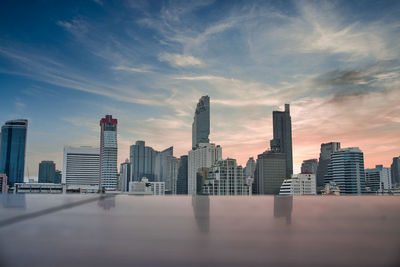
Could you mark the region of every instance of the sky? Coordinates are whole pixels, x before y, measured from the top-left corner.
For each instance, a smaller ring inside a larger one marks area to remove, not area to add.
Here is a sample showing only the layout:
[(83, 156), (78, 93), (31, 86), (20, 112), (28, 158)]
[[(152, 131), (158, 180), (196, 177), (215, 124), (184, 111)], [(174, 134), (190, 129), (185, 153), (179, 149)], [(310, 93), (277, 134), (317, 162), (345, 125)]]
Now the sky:
[(62, 169), (63, 146), (68, 145), (86, 145), (99, 146), (100, 120), (107, 113), (118, 119), (119, 164), (129, 157), (129, 146), (137, 140), (145, 140), (147, 145), (159, 151), (173, 145), (175, 156), (185, 155), (191, 148), (191, 128), (196, 103), (202, 95), (209, 95), (211, 100), (211, 141), (222, 146), (223, 156), (237, 159), (238, 163), (244, 165), (249, 157), (255, 157), (267, 149), (272, 138), (272, 110), (283, 110), (285, 102), (291, 104), (293, 140), (294, 170), (299, 172), (302, 160), (319, 157), (320, 144), (333, 141), (341, 142), (342, 147), (359, 147), (364, 153), (365, 167), (373, 167), (377, 164), (390, 165), (393, 157), (400, 155), (400, 1), (104, 1), (7, 1), (2, 1), (0, 12), (0, 124), (12, 119), (25, 118), (29, 120), (27, 155), (25, 177), (37, 177), (39, 161), (54, 160), (58, 169)]

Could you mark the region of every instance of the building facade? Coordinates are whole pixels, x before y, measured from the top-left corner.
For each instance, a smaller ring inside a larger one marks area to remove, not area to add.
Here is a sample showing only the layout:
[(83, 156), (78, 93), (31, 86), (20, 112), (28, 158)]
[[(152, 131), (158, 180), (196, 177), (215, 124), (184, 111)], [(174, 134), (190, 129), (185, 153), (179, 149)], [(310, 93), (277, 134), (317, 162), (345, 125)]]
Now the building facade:
[(8, 191), (7, 181), (7, 177), (6, 174), (0, 174), (0, 193), (7, 193)]
[(256, 168), (256, 162), (253, 157), (250, 157), (247, 162), (244, 171), (245, 178), (249, 178), (254, 179), (254, 175)]
[(64, 149), (63, 164), (62, 179), (62, 183), (67, 185), (67, 187), (75, 187), (79, 188), (81, 186), (99, 186), (100, 168), (100, 152), (99, 148), (85, 147), (74, 147), (66, 146)]
[(107, 115), (100, 120), (100, 129), (101, 127), (100, 139), (100, 189), (103, 188), (106, 190), (116, 190), (118, 185), (118, 172), (117, 163), (118, 157), (117, 134), (117, 119), (113, 118), (112, 119), (112, 115)]
[(218, 161), (212, 165), (204, 182), (202, 186), (202, 195), (251, 195), (251, 185), (249, 186), (246, 182), (244, 175), (242, 166), (238, 166), (235, 159), (231, 159), (227, 159)]
[(209, 143), (210, 125), (210, 100), (209, 96), (202, 96), (197, 104), (195, 112), (194, 119), (192, 126), (192, 149), (194, 149), (201, 143)]
[(61, 183), (62, 179), (62, 171), (58, 170), (55, 171), (55, 176), (54, 183), (59, 184)]
[(389, 168), (384, 168), (383, 165), (376, 165), (376, 168), (372, 169), (365, 169), (365, 174), (366, 186), (370, 191), (371, 192), (381, 192), (385, 190), (390, 190), (392, 187), (391, 169)]
[(355, 147), (345, 148), (335, 152), (331, 156), (331, 161), (328, 166), (328, 173), (325, 177), (325, 183), (332, 181), (334, 181), (340, 189), (340, 194), (362, 194), (366, 192), (365, 187), (365, 178), (364, 163), (363, 152), (359, 148)]
[(179, 164), (177, 182), (177, 194), (184, 194), (184, 195), (188, 194), (188, 156), (186, 155), (180, 157)]
[(327, 175), (328, 171), (328, 166), (331, 160), (331, 154), (339, 150), (340, 150), (340, 143), (338, 142), (331, 142), (329, 143), (325, 143), (321, 144), (319, 162), (317, 172), (317, 190), (321, 190), (324, 186), (325, 182), (325, 176)]
[(41, 183), (55, 183), (56, 170), (56, 166), (54, 162), (52, 161), (41, 161), (43, 162), (39, 163), (38, 182)]
[(290, 110), (290, 105), (285, 103), (285, 111), (273, 111), (273, 139), (270, 141), (271, 151), (277, 152), (285, 154), (286, 160), (286, 178), (293, 174), (293, 166), (292, 143), (292, 132)]
[(151, 181), (155, 181), (156, 157), (159, 152), (150, 147), (145, 146), (145, 141), (136, 141), (136, 143), (130, 147), (130, 153), (131, 171), (132, 181), (141, 181), (142, 178), (145, 177)]
[[(167, 178), (167, 162), (169, 157), (173, 157), (173, 148), (172, 146), (160, 152), (157, 152), (155, 160), (155, 172), (154, 170), (155, 177), (155, 181), (161, 181), (166, 182)], [(168, 181), (168, 183), (168, 189), (170, 186)]]
[(134, 181), (129, 183), (129, 192), (133, 194), (146, 195), (165, 195), (165, 182), (152, 182), (150, 181), (146, 178), (142, 178), (141, 181)]
[(392, 186), (400, 186), (400, 156), (398, 157), (394, 157), (391, 166)]
[(8, 178), (7, 182), (9, 186), (13, 186), (15, 182), (16, 183), (20, 183), (24, 182), (25, 157), (26, 151), (27, 130), (28, 126), (28, 120), (21, 119), (19, 120), (14, 120), (8, 121), (2, 126), (1, 131), (0, 158), (0, 174), (6, 174)]
[(287, 159), (286, 154), (272, 151), (266, 151), (259, 155), (257, 159), (257, 165), (255, 179), (256, 194), (269, 194), (278, 195), (283, 181), (287, 178), (287, 170), (286, 165)]
[(316, 195), (316, 174), (314, 173), (300, 173), (302, 174), (297, 174), (293, 175), (291, 179), (285, 179), (282, 184), (280, 190), (279, 195), (296, 195), (294, 196), (303, 195)]
[(316, 159), (310, 159), (308, 160), (304, 160), (301, 167), (301, 172), (304, 173), (311, 173), (315, 174), (317, 173), (318, 165), (318, 160)]
[(126, 161), (120, 165), (119, 185), (119, 190), (123, 192), (128, 192), (129, 190), (129, 183), (131, 180), (131, 168), (130, 170), (131, 165), (128, 159), (126, 159)]
[(197, 173), (200, 168), (210, 168), (213, 164), (222, 159), (222, 148), (218, 145), (207, 143), (200, 143), (195, 149), (188, 152), (188, 194), (196, 194), (198, 190), (197, 185)]
[(165, 181), (166, 192), (172, 194), (177, 194), (177, 183), (178, 173), (179, 163), (179, 159), (173, 156), (169, 156), (167, 159), (167, 173)]
[(60, 194), (64, 192), (64, 185), (60, 184), (50, 183), (15, 183), (14, 189), (14, 193), (24, 193), (24, 194), (29, 193), (33, 193), (52, 194)]

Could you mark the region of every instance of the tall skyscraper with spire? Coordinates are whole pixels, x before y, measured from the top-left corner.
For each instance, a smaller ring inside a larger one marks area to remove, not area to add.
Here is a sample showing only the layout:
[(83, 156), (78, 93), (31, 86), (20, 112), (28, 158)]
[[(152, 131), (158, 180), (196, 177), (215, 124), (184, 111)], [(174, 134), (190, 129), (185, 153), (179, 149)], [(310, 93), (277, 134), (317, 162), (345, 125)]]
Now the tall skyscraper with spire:
[(196, 107), (193, 124), (192, 125), (192, 150), (188, 152), (188, 194), (195, 194), (201, 189), (197, 185), (199, 180), (198, 177), (198, 172), (207, 168), (209, 168), (216, 162), (222, 159), (222, 148), (218, 145), (210, 144), (209, 140), (210, 128), (210, 100), (209, 96), (202, 96), (199, 101)]
[(208, 95), (207, 95), (200, 98), (195, 111), (194, 120), (192, 126), (192, 148), (195, 149), (201, 143), (209, 143), (210, 125), (210, 99)]
[(273, 138), (270, 142), (271, 150), (274, 152), (284, 153), (286, 156), (286, 178), (293, 174), (293, 167), (292, 144), (292, 132), (290, 110), (290, 105), (285, 103), (285, 111), (273, 111)]
[(5, 174), (8, 178), (7, 182), (9, 186), (13, 186), (15, 182), (16, 183), (20, 183), (24, 182), (25, 155), (26, 151), (26, 144), (27, 134), (28, 120), (23, 119), (14, 120), (8, 121), (3, 125), (1, 129), (0, 160), (0, 174)]
[(117, 156), (117, 119), (112, 118), (112, 115), (107, 115), (100, 120), (101, 133), (100, 138), (100, 189), (105, 188), (105, 190), (116, 190), (118, 185), (118, 179)]

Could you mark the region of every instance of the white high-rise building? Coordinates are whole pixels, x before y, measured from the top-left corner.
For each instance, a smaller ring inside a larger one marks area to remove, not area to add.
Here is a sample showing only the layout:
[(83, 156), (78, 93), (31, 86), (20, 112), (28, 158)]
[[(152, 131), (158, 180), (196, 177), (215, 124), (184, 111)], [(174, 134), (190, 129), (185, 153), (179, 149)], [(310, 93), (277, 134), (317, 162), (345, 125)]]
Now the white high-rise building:
[(99, 148), (87, 147), (75, 147), (68, 146), (64, 147), (63, 166), (62, 179), (62, 183), (68, 186), (99, 186), (100, 166), (100, 153)]
[(100, 134), (100, 169), (101, 183), (100, 187), (104, 188), (106, 190), (116, 190), (118, 186), (118, 179), (117, 156), (118, 156), (117, 149), (117, 119), (113, 118), (112, 119), (112, 115), (107, 115), (100, 120), (101, 133)]
[(300, 174), (296, 174), (290, 179), (286, 179), (284, 180), (280, 189), (279, 195), (315, 195), (316, 193), (316, 174), (308, 173), (302, 173)]
[(197, 194), (197, 173), (200, 168), (210, 168), (213, 164), (222, 159), (222, 148), (218, 145), (207, 143), (200, 143), (195, 149), (188, 152), (188, 194)]
[(376, 165), (376, 168), (372, 169), (365, 169), (366, 179), (366, 186), (370, 188), (368, 189), (372, 192), (377, 192), (391, 189), (392, 187), (391, 169), (383, 167), (383, 165)]

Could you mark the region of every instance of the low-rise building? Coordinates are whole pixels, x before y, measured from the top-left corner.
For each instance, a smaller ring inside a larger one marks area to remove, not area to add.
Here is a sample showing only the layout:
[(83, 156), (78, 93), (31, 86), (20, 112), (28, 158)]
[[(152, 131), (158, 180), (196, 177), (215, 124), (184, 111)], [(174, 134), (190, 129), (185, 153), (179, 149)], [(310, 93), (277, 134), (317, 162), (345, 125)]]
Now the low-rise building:
[(329, 181), (325, 186), (323, 190), (321, 190), (321, 194), (324, 195), (340, 195), (340, 189), (337, 184), (333, 181)]
[(392, 187), (391, 169), (389, 168), (384, 168), (383, 165), (376, 165), (376, 168), (372, 169), (365, 169), (366, 181), (366, 186), (370, 192), (382, 192), (386, 190), (390, 190)]
[(312, 173), (303, 173), (299, 174), (293, 175), (293, 177), (289, 179), (285, 179), (282, 184), (280, 190), (279, 195), (316, 195), (316, 175)]
[(165, 195), (165, 182), (149, 182), (149, 180), (148, 179), (144, 177), (140, 182), (138, 181), (134, 181), (129, 183), (129, 192), (133, 194), (146, 195)]
[(37, 193), (54, 194), (63, 193), (65, 187), (61, 184), (49, 183), (15, 183), (14, 186), (14, 193)]

